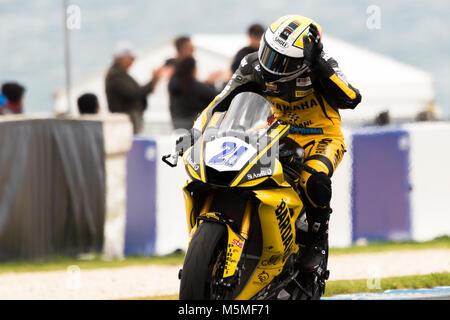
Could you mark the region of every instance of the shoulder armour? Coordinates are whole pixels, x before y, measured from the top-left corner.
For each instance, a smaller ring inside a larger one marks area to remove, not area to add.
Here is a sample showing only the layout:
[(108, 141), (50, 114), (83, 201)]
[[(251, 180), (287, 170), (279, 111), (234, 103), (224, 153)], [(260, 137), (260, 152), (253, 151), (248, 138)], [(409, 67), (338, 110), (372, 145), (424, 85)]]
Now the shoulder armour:
[(240, 64), (239, 69), (242, 75), (249, 75), (253, 73), (254, 71), (255, 64), (258, 63), (258, 54), (259, 53), (255, 52), (245, 56), (241, 61)]

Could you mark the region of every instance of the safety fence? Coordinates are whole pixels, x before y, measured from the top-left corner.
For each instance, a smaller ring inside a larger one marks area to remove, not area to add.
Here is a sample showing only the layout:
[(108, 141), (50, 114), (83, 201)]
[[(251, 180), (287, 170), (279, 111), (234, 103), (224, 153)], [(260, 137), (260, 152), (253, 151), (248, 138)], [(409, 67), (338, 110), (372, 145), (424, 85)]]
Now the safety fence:
[(110, 258), (123, 256), (126, 218), (126, 155), (132, 144), (132, 127), (127, 117), (122, 115), (71, 117), (58, 117), (46, 115), (12, 115), (0, 117), (0, 260), (9, 260), (38, 259), (53, 256), (74, 256), (85, 253), (98, 253)]
[[(371, 127), (344, 130), (347, 151), (332, 179), (333, 183), (332, 215), (330, 222), (330, 245), (337, 247), (344, 247), (360, 241), (429, 240), (442, 235), (450, 235), (450, 166), (450, 149), (446, 147), (446, 142), (450, 135), (450, 123), (417, 123), (399, 126)], [(140, 249), (127, 249), (131, 252), (144, 252), (150, 254), (166, 254), (178, 249), (185, 249), (188, 238), (185, 215), (184, 199), (181, 189), (188, 179), (182, 164), (175, 168), (171, 168), (161, 162), (161, 156), (173, 151), (175, 138), (170, 136), (156, 136), (150, 139), (135, 139), (133, 148), (129, 156), (135, 164), (136, 158), (148, 163), (133, 166), (129, 163), (128, 193), (133, 193), (132, 197), (143, 197), (135, 200), (137, 204), (145, 200), (148, 205), (133, 206), (136, 210), (126, 213), (137, 227), (127, 226), (127, 240), (133, 234), (133, 244), (141, 243)], [(156, 225), (145, 229), (145, 232), (137, 232), (143, 225), (150, 225), (150, 221), (154, 221)], [(154, 173), (153, 177), (143, 183), (141, 178), (150, 172)], [(130, 191), (141, 185), (139, 194)]]
[[(188, 178), (183, 165), (172, 168), (160, 161), (163, 155), (173, 152), (176, 136), (132, 137), (132, 125), (126, 116), (108, 115), (77, 118), (65, 118), (30, 116), (5, 116), (0, 119), (0, 260), (31, 259), (57, 255), (75, 255), (87, 252), (100, 253), (109, 258), (131, 255), (159, 255), (171, 253), (177, 249), (186, 249), (188, 238), (182, 189)], [(429, 240), (442, 235), (450, 235), (450, 149), (446, 146), (450, 135), (450, 122), (418, 123), (399, 126), (371, 127), (344, 130), (347, 153), (332, 178), (333, 184), (332, 214), (330, 222), (330, 245), (343, 248), (361, 240)]]

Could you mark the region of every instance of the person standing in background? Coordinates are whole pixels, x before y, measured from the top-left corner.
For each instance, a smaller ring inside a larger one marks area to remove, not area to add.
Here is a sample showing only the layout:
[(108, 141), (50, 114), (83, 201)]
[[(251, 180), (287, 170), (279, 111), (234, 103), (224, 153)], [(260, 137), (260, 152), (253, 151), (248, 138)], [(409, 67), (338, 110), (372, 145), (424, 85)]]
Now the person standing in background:
[(158, 68), (153, 71), (151, 80), (142, 87), (127, 72), (135, 60), (135, 54), (132, 45), (128, 42), (120, 42), (115, 47), (113, 56), (115, 60), (107, 73), (105, 81), (106, 96), (110, 112), (124, 113), (128, 114), (133, 125), (134, 134), (141, 133), (143, 126), (143, 114), (147, 107), (147, 96), (154, 90), (164, 71), (164, 66)]
[[(1, 108), (6, 104), (7, 100), (7, 98), (2, 94), (0, 94), (0, 108)], [(0, 113), (1, 115), (1, 110)]]
[(2, 85), (1, 92), (4, 97), (6, 97), (6, 102), (1, 106), (0, 110), (0, 114), (18, 114), (23, 113), (23, 99), (25, 91), (25, 88), (21, 85), (15, 82), (7, 82)]
[(177, 54), (175, 58), (173, 58), (167, 59), (165, 65), (168, 66), (175, 68), (177, 63), (187, 57), (192, 57), (195, 49), (189, 36), (180, 36), (175, 39), (174, 44)]
[(234, 58), (231, 67), (232, 74), (237, 70), (242, 59), (247, 55), (254, 52), (258, 51), (261, 39), (265, 29), (261, 24), (252, 24), (248, 29), (247, 35), (248, 33), (249, 42), (248, 46), (241, 49), (237, 52)]
[(201, 82), (196, 79), (197, 68), (195, 59), (190, 55), (177, 63), (174, 74), (170, 79), (168, 87), (169, 91), (170, 105), (170, 112), (174, 129), (182, 128), (187, 129), (192, 128), (196, 116), (201, 113), (205, 106), (209, 104), (218, 93), (214, 85), (220, 73), (212, 73), (205, 82)]

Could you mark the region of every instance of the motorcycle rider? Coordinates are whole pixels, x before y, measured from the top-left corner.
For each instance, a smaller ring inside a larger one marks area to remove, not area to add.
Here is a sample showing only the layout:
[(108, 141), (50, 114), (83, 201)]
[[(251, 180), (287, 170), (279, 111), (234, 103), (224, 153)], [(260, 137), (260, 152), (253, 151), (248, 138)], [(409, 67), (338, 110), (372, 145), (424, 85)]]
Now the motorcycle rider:
[(243, 58), (238, 68), (224, 89), (201, 114), (194, 125), (195, 129), (203, 131), (214, 112), (225, 111), (229, 106), (232, 99), (239, 93), (249, 91), (259, 93), (273, 104), (274, 117), (291, 125), (289, 137), (305, 150), (304, 163), (317, 170), (312, 174), (302, 170), (300, 184), (307, 198), (306, 211), (308, 226), (308, 235), (307, 244), (298, 267), (305, 271), (316, 270), (325, 257), (328, 240), (328, 223), (331, 210), (330, 205), (331, 195), (331, 176), (341, 161), (345, 151), (344, 139), (341, 130), (341, 120), (338, 109), (353, 109), (361, 102), (361, 96), (358, 90), (348, 82), (335, 60), (323, 51), (321, 27), (311, 19), (297, 15), (288, 15), (280, 18), (271, 24), (261, 40), (259, 51), (248, 55)]

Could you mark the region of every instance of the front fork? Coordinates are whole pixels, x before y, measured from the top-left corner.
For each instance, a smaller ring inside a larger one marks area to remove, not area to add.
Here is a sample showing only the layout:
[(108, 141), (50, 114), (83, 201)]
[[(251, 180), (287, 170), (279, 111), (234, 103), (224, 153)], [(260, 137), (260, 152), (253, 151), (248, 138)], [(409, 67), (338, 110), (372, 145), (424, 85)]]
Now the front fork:
[(247, 201), (244, 212), (239, 232), (236, 232), (231, 226), (231, 221), (225, 217), (221, 217), (220, 213), (210, 212), (211, 205), (213, 200), (213, 195), (209, 194), (206, 198), (197, 218), (197, 222), (192, 229), (190, 235), (190, 240), (200, 224), (207, 221), (211, 223), (219, 223), (224, 224), (227, 230), (227, 244), (225, 264), (222, 276), (222, 283), (228, 286), (237, 283), (239, 279), (237, 279), (240, 272), (239, 268), (239, 264), (245, 244), (248, 239), (251, 222), (251, 218), (252, 204), (250, 200)]

